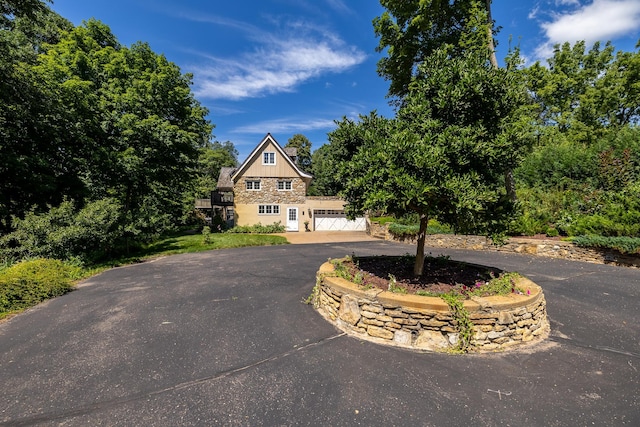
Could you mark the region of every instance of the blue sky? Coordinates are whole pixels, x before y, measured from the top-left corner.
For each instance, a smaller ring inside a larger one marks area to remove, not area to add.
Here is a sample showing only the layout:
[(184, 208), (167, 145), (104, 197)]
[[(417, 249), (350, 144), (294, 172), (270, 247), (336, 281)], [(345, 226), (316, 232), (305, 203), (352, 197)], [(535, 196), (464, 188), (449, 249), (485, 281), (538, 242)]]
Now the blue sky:
[[(55, 0), (51, 8), (77, 25), (92, 17), (108, 24), (121, 43), (128, 46), (137, 41), (148, 42), (154, 51), (163, 54), (185, 72), (193, 73), (196, 98), (210, 110), (209, 118), (215, 126), (214, 140), (232, 141), (240, 153), (239, 160), (243, 161), (268, 131), (283, 145), (297, 132), (308, 136), (314, 150), (327, 141), (327, 133), (335, 128), (334, 121), (346, 116), (352, 118), (376, 110), (385, 117), (394, 115), (385, 97), (389, 84), (376, 74), (376, 64), (381, 54), (374, 52), (377, 45), (371, 22), (384, 11), (376, 0), (123, 0)], [(617, 49), (632, 51), (640, 36), (640, 0), (493, 0), (493, 17), (502, 29), (499, 36), (498, 55), (500, 59), (507, 52), (510, 36), (512, 45), (519, 43), (527, 62), (548, 58), (555, 42), (586, 40), (589, 46), (597, 40), (611, 40)]]

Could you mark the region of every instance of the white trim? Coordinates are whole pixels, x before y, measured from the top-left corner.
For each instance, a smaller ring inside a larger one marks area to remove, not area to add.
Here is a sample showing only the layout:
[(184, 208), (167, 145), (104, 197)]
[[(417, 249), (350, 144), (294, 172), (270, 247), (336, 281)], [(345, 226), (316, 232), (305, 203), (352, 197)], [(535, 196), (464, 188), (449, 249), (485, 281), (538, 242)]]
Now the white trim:
[(257, 154), (268, 142), (272, 142), (277, 151), (278, 151), (285, 160), (302, 178), (311, 179), (313, 178), (313, 176), (302, 171), (298, 167), (284, 151), (283, 149), (277, 142), (269, 132), (258, 145), (254, 149), (247, 158), (233, 174), (231, 178), (235, 184), (238, 179), (249, 165), (251, 161)]
[(286, 231), (299, 231), (299, 216), (298, 207), (287, 207), (287, 214)]
[(276, 164), (276, 152), (270, 151), (264, 151), (262, 154), (262, 165), (273, 166), (277, 165)]
[[(292, 180), (280, 179), (278, 179), (276, 187), (277, 191), (292, 191), (293, 187), (292, 182)], [(280, 187), (282, 183), (282, 188), (280, 188)]]
[(259, 216), (266, 215), (280, 215), (280, 205), (274, 204), (262, 204), (258, 205), (258, 214)]
[[(245, 190), (250, 191), (260, 191), (261, 189), (261, 180), (257, 179), (249, 179), (245, 180)], [(251, 182), (251, 188), (249, 188), (250, 184)]]

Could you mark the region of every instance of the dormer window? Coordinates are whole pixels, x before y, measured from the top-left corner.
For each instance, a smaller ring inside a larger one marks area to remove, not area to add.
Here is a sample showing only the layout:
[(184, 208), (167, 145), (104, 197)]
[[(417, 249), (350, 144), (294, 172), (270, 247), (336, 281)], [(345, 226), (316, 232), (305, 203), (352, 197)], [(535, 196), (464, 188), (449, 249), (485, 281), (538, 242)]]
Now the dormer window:
[(275, 165), (276, 163), (276, 161), (275, 152), (264, 152), (263, 155), (263, 165)]

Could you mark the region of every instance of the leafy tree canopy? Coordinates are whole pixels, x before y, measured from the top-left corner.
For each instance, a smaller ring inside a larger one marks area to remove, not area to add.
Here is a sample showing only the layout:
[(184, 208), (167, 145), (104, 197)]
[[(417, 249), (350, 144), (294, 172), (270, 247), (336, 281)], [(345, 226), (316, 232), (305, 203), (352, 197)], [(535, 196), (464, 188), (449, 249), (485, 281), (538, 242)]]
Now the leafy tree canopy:
[[(419, 276), (423, 270), (425, 235), (429, 219), (434, 217), (458, 231), (494, 234), (504, 232), (514, 206), (504, 188), (504, 174), (518, 161), (518, 152), (528, 144), (526, 120), (519, 117), (527, 98), (520, 74), (516, 67), (498, 69), (492, 59), (492, 43), (487, 43), (487, 35), (491, 34), (487, 11), (480, 2), (387, 2), (398, 20), (394, 23), (387, 13), (374, 24), (395, 34), (396, 39), (381, 40), (381, 46), (396, 42), (389, 50), (388, 65), (395, 55), (404, 58), (406, 54), (411, 60), (395, 70), (403, 73), (387, 75), (391, 80), (390, 94), (402, 97), (396, 119), (383, 119), (373, 114), (357, 123), (344, 120), (330, 137), (339, 140), (336, 150), (355, 151), (354, 157), (341, 163), (339, 178), (344, 182), (343, 194), (348, 202), (346, 209), (350, 217), (366, 211), (381, 211), (402, 215), (412, 212), (419, 214), (420, 224), (414, 273)], [(399, 54), (398, 47), (411, 49)], [(510, 61), (517, 64), (517, 53)], [(427, 46), (414, 51), (420, 44)]]
[(182, 216), (182, 192), (189, 190), (196, 175), (199, 150), (210, 138), (213, 127), (206, 118), (207, 112), (194, 97), (190, 89), (191, 77), (162, 55), (156, 54), (147, 43), (138, 42), (129, 47), (122, 46), (107, 25), (93, 19), (76, 28), (48, 9), (30, 9), (38, 19), (21, 16), (13, 6), (23, 4), (29, 6), (30, 2), (4, 2), (2, 10), (17, 14), (11, 29), (0, 29), (0, 68), (2, 89), (0, 96), (0, 145), (3, 154), (0, 165), (0, 212), (4, 229), (10, 227), (10, 216), (20, 217), (34, 205), (43, 210), (58, 205), (64, 198), (83, 203), (108, 197), (117, 200), (123, 211), (125, 237), (140, 240), (150, 233), (160, 232)]
[(234, 167), (238, 165), (238, 152), (234, 145), (230, 140), (223, 143), (216, 141), (212, 143), (207, 143), (204, 147), (200, 148), (200, 152), (198, 160), (197, 173), (198, 178), (195, 183), (195, 189), (196, 197), (201, 198), (208, 198), (212, 190), (216, 188), (219, 175), (222, 167)]
[(640, 119), (640, 88), (637, 83), (640, 78), (640, 52), (619, 52), (614, 55), (614, 47), (608, 42), (603, 49), (597, 41), (587, 52), (585, 43), (581, 41), (573, 45), (566, 43), (555, 46), (553, 57), (548, 60), (548, 66), (537, 63), (526, 69), (530, 90), (539, 106), (538, 118), (546, 133), (556, 131), (569, 135), (573, 141), (591, 144), (603, 137), (609, 129), (619, 130), (623, 126), (637, 124)]
[[(483, 39), (483, 45), (487, 46), (486, 39), (487, 27), (483, 27), (487, 18), (486, 12), (489, 8), (491, 1), (465, 0), (442, 1), (438, 0), (380, 0), (381, 5), (386, 9), (382, 15), (373, 20), (375, 35), (380, 38), (377, 52), (386, 51), (386, 56), (378, 61), (378, 74), (390, 82), (388, 96), (401, 98), (408, 93), (410, 83), (417, 70), (417, 66), (422, 63), (436, 50), (445, 45), (452, 46), (451, 54), (455, 56), (468, 48), (469, 37), (471, 33), (467, 32), (465, 37), (465, 28), (477, 26), (475, 35)], [(485, 12), (483, 21), (477, 17), (480, 10)]]
[(297, 165), (305, 172), (311, 172), (312, 163), (311, 148), (312, 144), (307, 137), (301, 134), (295, 134), (290, 138), (284, 148), (292, 147), (297, 149)]

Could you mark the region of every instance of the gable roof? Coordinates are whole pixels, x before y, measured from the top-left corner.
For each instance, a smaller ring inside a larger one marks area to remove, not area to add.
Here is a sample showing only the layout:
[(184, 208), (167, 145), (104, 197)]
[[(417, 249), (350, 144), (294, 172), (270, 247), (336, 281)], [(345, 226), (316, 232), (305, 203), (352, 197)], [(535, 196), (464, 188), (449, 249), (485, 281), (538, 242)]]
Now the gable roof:
[(234, 181), (245, 172), (246, 169), (251, 163), (255, 157), (265, 145), (271, 142), (276, 148), (281, 155), (296, 172), (301, 178), (309, 180), (313, 178), (312, 175), (306, 173), (299, 169), (282, 147), (277, 142), (270, 133), (268, 133), (263, 139), (254, 149), (236, 171), (232, 174), (231, 179)]

